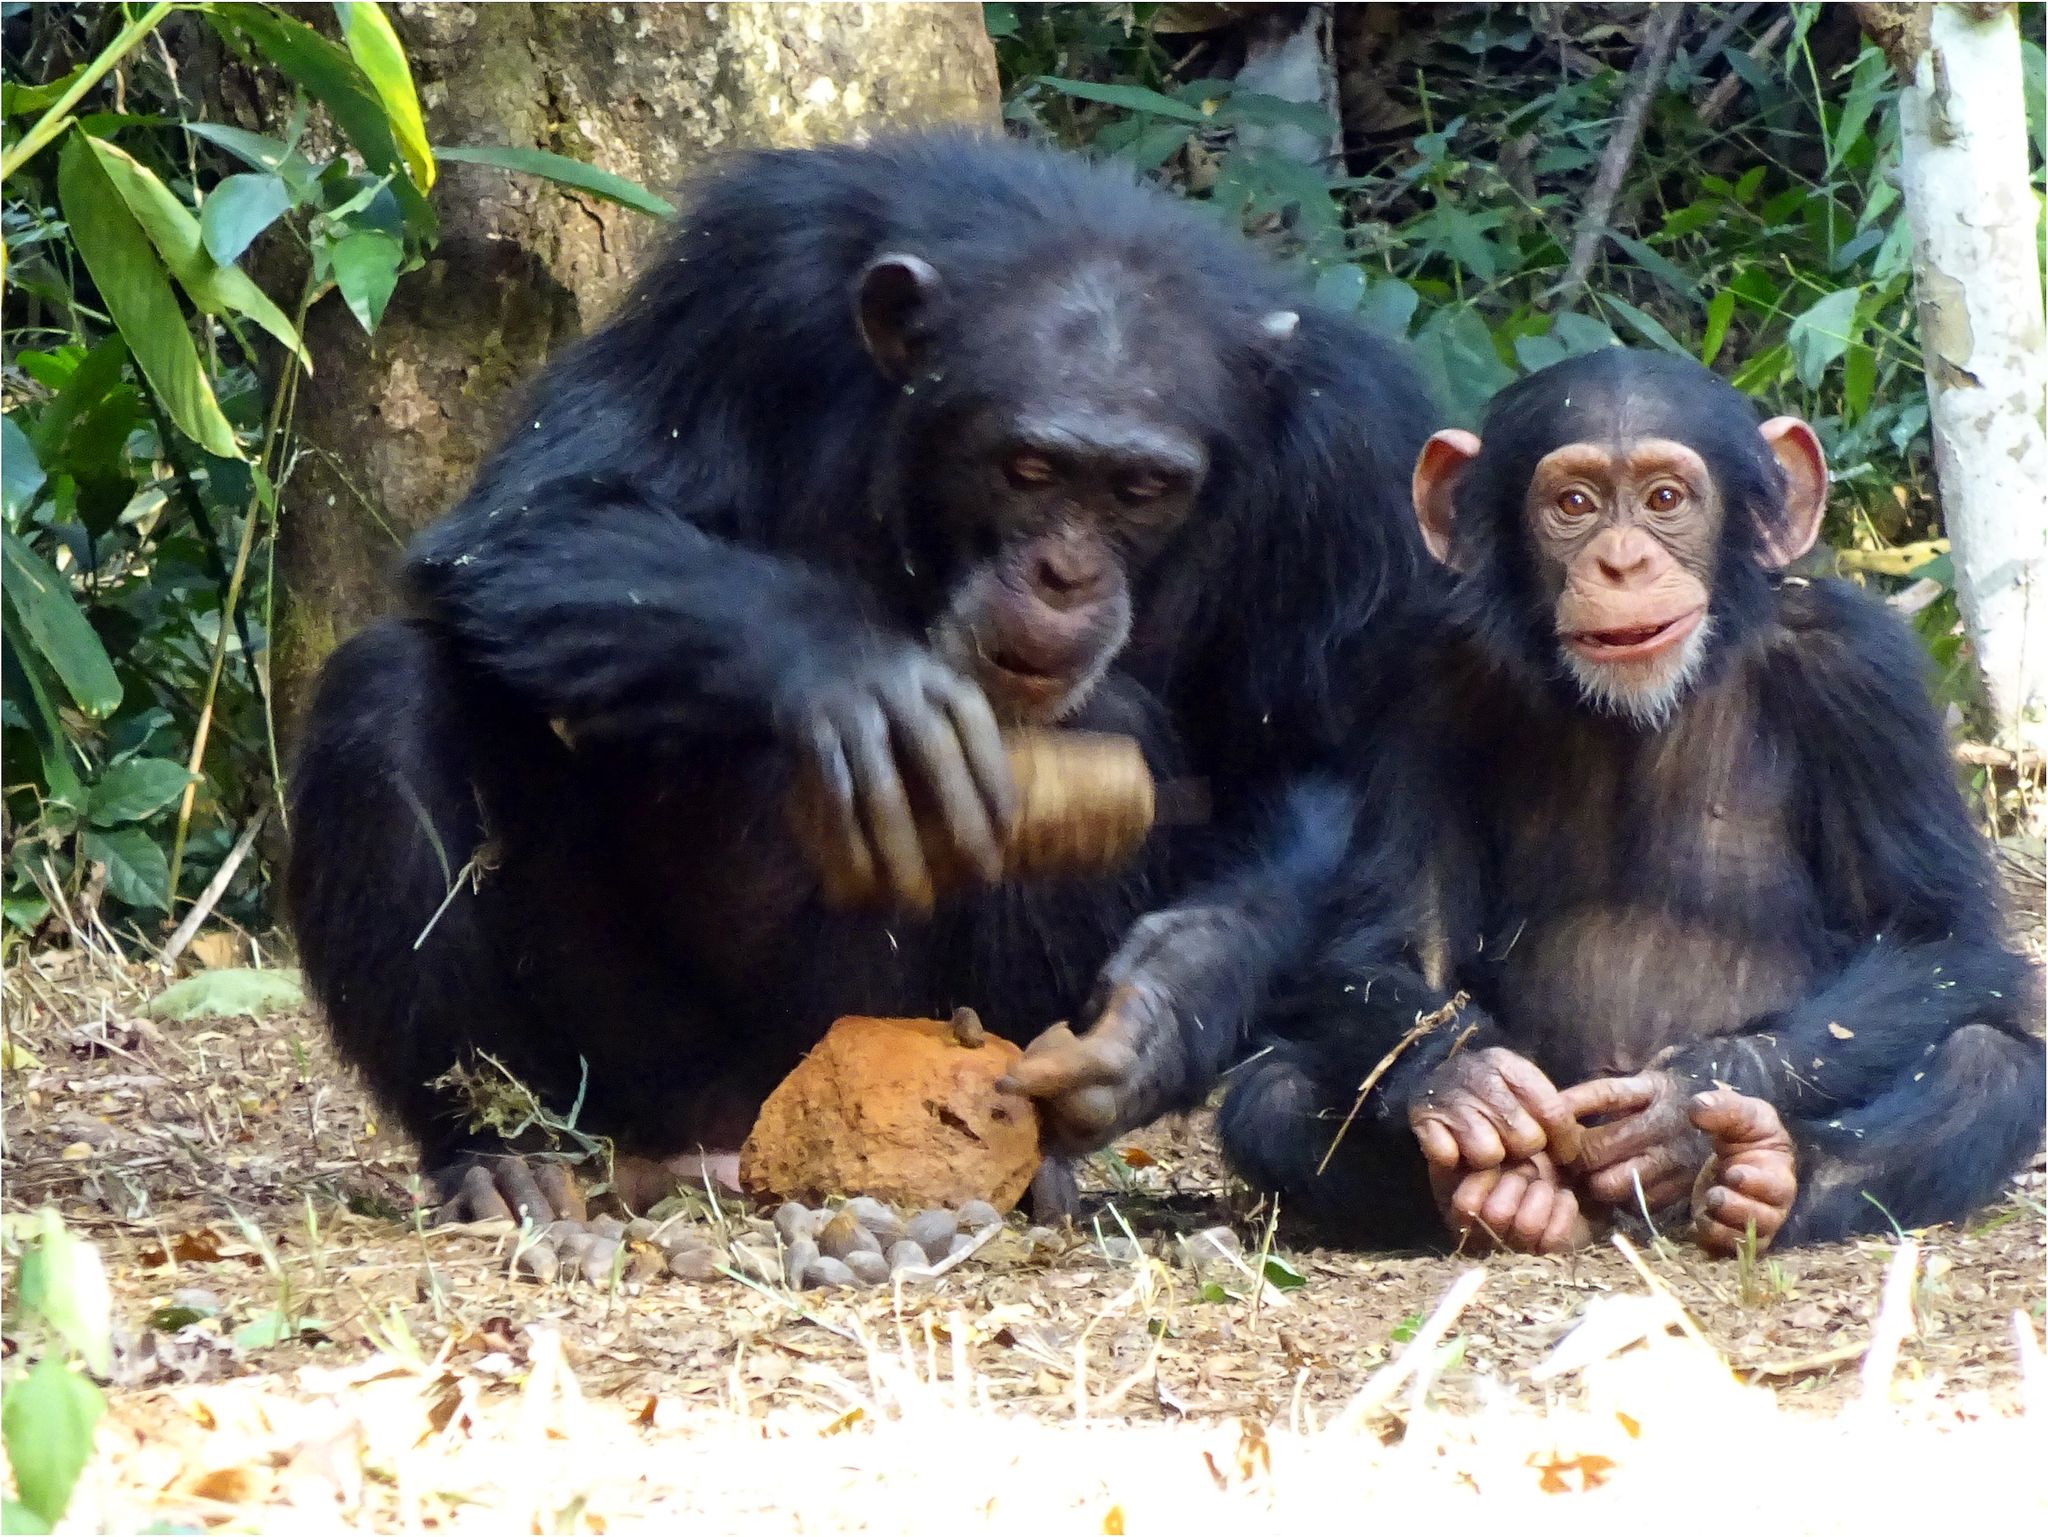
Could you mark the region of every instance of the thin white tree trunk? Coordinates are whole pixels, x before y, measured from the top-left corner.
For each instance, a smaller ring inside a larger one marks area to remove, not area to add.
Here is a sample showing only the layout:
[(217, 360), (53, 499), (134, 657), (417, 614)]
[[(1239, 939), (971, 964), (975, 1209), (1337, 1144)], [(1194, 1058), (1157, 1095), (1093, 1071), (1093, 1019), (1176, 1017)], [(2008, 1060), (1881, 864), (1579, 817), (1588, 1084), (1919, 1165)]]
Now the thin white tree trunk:
[(2010, 5), (1936, 4), (1923, 14), (1927, 28), (1893, 58), (1908, 81), (1902, 93), (1902, 187), (1913, 234), (1916, 289), (1936, 463), (1960, 606), (2005, 746), (2040, 751), (2048, 741), (2048, 505), (2048, 358), (2044, 358), (2042, 278), (2035, 199), (2030, 188), (2022, 61), (2015, 9)]

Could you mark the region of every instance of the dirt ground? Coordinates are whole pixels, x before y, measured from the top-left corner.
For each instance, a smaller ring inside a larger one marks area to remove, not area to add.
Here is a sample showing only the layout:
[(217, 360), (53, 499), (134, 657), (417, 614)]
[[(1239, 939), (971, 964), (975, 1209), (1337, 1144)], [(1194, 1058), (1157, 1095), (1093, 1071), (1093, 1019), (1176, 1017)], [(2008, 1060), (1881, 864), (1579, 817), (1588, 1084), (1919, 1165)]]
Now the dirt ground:
[[(733, 1280), (539, 1284), (511, 1276), (505, 1235), (427, 1229), (411, 1214), (410, 1162), (304, 1015), (170, 1022), (144, 1017), (152, 974), (54, 950), (11, 964), (5, 989), (11, 1043), (38, 1060), (5, 1076), (5, 1208), (54, 1207), (106, 1257), (118, 1335), (110, 1411), (67, 1529), (130, 1530), (167, 1520), (191, 1529), (379, 1529), (594, 1531), (677, 1519), (814, 1531), (921, 1529), (944, 1519), (1110, 1532), (1183, 1523), (1478, 1493), (1526, 1501), (1537, 1529), (1564, 1510), (1666, 1511), (1688, 1481), (1709, 1507), (1781, 1498), (1752, 1481), (1784, 1478), (1786, 1530), (1831, 1530), (1947, 1497), (2000, 1509), (2039, 1506), (2045, 1181), (2038, 1162), (1991, 1212), (1917, 1235), (1917, 1262), (1888, 1310), (1880, 1307), (1893, 1238), (1792, 1252), (1750, 1269), (1663, 1245), (1556, 1260), (1348, 1254), (1276, 1244), (1303, 1283), (1285, 1292), (1235, 1279), (1205, 1292), (1178, 1239), (1234, 1211), (1202, 1118), (1154, 1129), (1097, 1168), (1085, 1228), (1033, 1250), (1013, 1231), (923, 1289), (801, 1295)], [(1435, 1340), (1423, 1321), (1477, 1264), (1478, 1286)], [(708, 1207), (684, 1217), (728, 1238), (750, 1230), (744, 1211)], [(1239, 1221), (1253, 1263), (1267, 1234)], [(1576, 1324), (1570, 1359), (1543, 1365)], [(1904, 1333), (1893, 1373), (1884, 1335)]]

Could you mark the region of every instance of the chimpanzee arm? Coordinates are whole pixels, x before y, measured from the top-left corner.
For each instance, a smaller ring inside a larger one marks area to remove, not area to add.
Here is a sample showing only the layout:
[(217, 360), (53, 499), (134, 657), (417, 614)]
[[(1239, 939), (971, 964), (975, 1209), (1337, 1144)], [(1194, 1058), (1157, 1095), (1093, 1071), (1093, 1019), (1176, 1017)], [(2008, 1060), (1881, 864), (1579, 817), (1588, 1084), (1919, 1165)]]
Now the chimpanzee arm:
[(1877, 605), (1834, 582), (1819, 582), (1783, 594), (1790, 638), (1760, 671), (1765, 719), (1783, 742), (1796, 743), (1805, 790), (1801, 814), (1804, 849), (1829, 933), (1841, 936), (1839, 961), (1805, 1000), (1749, 1022), (1741, 1032), (1680, 1051), (1669, 1065), (1693, 1078), (1717, 1080), (1769, 1101), (1787, 1115), (1811, 1119), (1867, 1102), (1936, 1053), (1947, 1038), (1969, 1025), (1985, 1025), (2022, 1043), (2029, 1039), (2026, 1010), (2034, 989), (2028, 966), (2001, 943), (1994, 870), (1957, 791), (1941, 728), (1922, 686), (1924, 662), (1911, 635)]
[(616, 478), (579, 474), (520, 485), (489, 485), (415, 542), (407, 572), (418, 597), (468, 660), (580, 736), (666, 729), (731, 736), (766, 734), (774, 705), (809, 678), (889, 640), (865, 615), (861, 594), (850, 582), (801, 563), (722, 539), (696, 526), (685, 508), (656, 507)]

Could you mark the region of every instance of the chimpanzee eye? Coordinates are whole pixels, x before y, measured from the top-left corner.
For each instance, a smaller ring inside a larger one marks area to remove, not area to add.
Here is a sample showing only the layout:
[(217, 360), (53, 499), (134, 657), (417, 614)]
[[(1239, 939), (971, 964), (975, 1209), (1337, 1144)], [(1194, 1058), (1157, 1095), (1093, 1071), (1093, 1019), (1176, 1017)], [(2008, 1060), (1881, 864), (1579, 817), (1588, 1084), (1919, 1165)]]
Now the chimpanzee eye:
[(1564, 492), (1557, 500), (1557, 507), (1567, 518), (1582, 518), (1591, 515), (1595, 510), (1593, 499), (1583, 491), (1574, 489)]
[(1154, 500), (1165, 494), (1170, 485), (1166, 477), (1155, 472), (1142, 472), (1131, 476), (1122, 481), (1117, 488), (1118, 495), (1127, 502), (1145, 502)]
[(1014, 485), (1038, 485), (1048, 483), (1054, 478), (1055, 470), (1049, 460), (1042, 455), (1030, 452), (1022, 452), (1011, 455), (1005, 462), (1004, 472)]
[(1674, 510), (1683, 500), (1682, 493), (1675, 487), (1668, 485), (1656, 487), (1646, 499), (1646, 504), (1652, 511), (1667, 512)]

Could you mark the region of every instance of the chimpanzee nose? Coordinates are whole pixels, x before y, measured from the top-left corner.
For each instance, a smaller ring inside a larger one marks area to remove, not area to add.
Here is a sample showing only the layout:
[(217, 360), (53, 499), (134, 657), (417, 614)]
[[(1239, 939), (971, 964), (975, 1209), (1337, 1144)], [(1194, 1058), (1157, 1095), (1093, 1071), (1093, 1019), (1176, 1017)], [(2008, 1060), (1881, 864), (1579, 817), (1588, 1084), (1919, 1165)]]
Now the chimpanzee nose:
[(1615, 586), (1632, 586), (1649, 574), (1656, 548), (1653, 540), (1638, 529), (1609, 530), (1598, 538), (1591, 553), (1603, 578)]
[(1046, 540), (1040, 542), (1027, 568), (1027, 576), (1035, 595), (1052, 608), (1064, 610), (1082, 606), (1103, 596), (1110, 574), (1107, 560), (1102, 552), (1081, 542), (1069, 540)]

